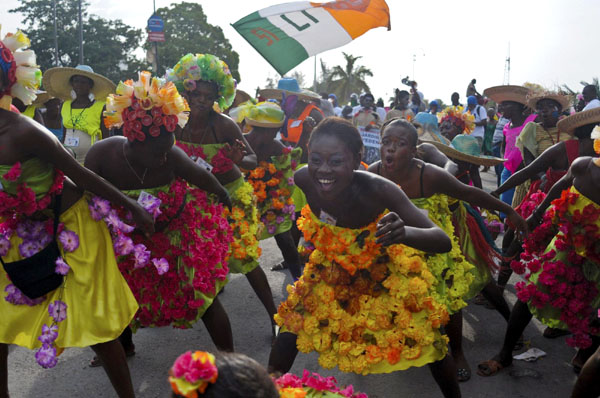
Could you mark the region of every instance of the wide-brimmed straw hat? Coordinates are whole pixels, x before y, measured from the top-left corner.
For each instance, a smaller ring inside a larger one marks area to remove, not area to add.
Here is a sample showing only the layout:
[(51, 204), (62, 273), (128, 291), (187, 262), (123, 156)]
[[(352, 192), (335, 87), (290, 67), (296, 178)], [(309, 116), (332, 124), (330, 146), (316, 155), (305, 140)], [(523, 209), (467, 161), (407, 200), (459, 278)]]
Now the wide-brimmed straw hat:
[(519, 103), (524, 105), (528, 105), (528, 95), (530, 95), (530, 91), (527, 87), (512, 85), (503, 85), (499, 86), (490, 87), (484, 90), (484, 95), (491, 99), (498, 104), (506, 101), (510, 101)]
[(429, 113), (423, 112), (419, 112), (413, 120), (413, 123), (417, 129), (419, 141), (424, 142), (428, 142), (433, 141), (449, 145), (450, 141), (439, 133), (438, 121), (437, 116)]
[(482, 155), (480, 145), (476, 137), (464, 134), (458, 134), (452, 141), (449, 146), (437, 141), (425, 141), (432, 144), (439, 150), (447, 156), (453, 159), (483, 166), (494, 166), (505, 161), (504, 159), (485, 155)]
[(527, 104), (530, 108), (535, 110), (538, 102), (542, 100), (547, 99), (553, 100), (560, 104), (561, 108), (561, 111), (565, 109), (569, 108), (569, 99), (567, 96), (556, 93), (547, 92), (549, 93), (538, 94), (529, 97)]
[(94, 84), (90, 92), (94, 94), (95, 98), (101, 101), (105, 101), (108, 95), (115, 92), (116, 85), (107, 78), (99, 74), (93, 72), (92, 67), (85, 65), (79, 65), (75, 68), (69, 67), (60, 67), (52, 68), (46, 71), (43, 76), (43, 86), (51, 96), (60, 98), (64, 100), (70, 100), (72, 87), (70, 83), (70, 77), (77, 75), (83, 76), (92, 80)]
[(284, 123), (285, 119), (285, 115), (282, 109), (277, 104), (270, 102), (262, 102), (254, 105), (251, 101), (248, 101), (235, 108), (231, 109), (229, 115), (232, 119), (238, 123), (245, 121), (246, 124), (251, 126), (269, 128), (280, 128)]
[(600, 106), (599, 108), (595, 108), (585, 111), (579, 112), (564, 118), (558, 121), (557, 125), (558, 131), (573, 135), (572, 134), (576, 128), (583, 126), (590, 124), (600, 124)]
[(309, 90), (304, 89), (300, 89), (297, 80), (294, 78), (281, 78), (278, 83), (278, 87), (275, 89), (263, 89), (259, 91), (259, 95), (267, 99), (272, 99), (270, 98), (280, 100), (285, 92), (286, 96), (296, 95), (300, 100), (309, 101), (313, 101), (321, 99), (320, 95)]

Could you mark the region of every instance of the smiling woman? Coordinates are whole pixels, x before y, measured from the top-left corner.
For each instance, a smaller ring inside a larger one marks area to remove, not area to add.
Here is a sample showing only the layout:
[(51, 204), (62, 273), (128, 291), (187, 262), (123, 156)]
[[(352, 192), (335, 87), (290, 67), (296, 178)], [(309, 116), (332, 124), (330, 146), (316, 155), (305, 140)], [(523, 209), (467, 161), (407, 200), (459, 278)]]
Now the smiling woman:
[(289, 298), (280, 306), (275, 319), (283, 331), (275, 341), (269, 360), (270, 371), (284, 372), (290, 369), (298, 350), (305, 352), (318, 351), (321, 366), (359, 374), (386, 373), (429, 364), (436, 380), (447, 398), (460, 396), (458, 385), (453, 376), (453, 364), (446, 356), (446, 338), (438, 329), (449, 320), (445, 307), (431, 298), (433, 276), (427, 267), (423, 252), (447, 252), (451, 246), (448, 236), (415, 208), (396, 185), (375, 175), (358, 171), (362, 141), (357, 129), (344, 119), (331, 117), (321, 122), (312, 133), (309, 143), (308, 165), (295, 173), (296, 184), (305, 192), (308, 204), (302, 211), (298, 224), (304, 235), (309, 260), (299, 281), (288, 288)]

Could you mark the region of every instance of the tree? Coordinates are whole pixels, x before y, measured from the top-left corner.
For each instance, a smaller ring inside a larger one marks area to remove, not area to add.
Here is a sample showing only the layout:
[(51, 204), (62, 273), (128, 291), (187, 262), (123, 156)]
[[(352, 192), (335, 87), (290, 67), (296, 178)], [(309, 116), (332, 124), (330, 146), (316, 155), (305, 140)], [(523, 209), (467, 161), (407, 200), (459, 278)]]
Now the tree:
[(346, 62), (345, 67), (339, 66), (335, 66), (331, 69), (329, 89), (336, 95), (340, 103), (345, 103), (353, 92), (357, 93), (370, 91), (369, 87), (365, 80), (367, 76), (372, 77), (373, 75), (371, 70), (363, 66), (356, 65), (356, 61), (362, 57), (360, 56), (355, 56), (342, 52)]
[[(79, 61), (78, 2), (69, 0), (56, 0), (57, 13), (58, 60), (56, 60), (54, 42), (54, 14), (51, 0), (21, 0), (21, 6), (8, 11), (14, 13), (20, 13), (24, 16), (22, 23), (26, 26), (25, 30), (31, 41), (31, 47), (36, 53), (38, 63), (43, 71), (55, 66), (76, 66)], [(107, 77), (115, 82), (132, 77), (133, 73), (140, 69), (141, 63), (132, 53), (140, 46), (142, 33), (141, 29), (134, 29), (119, 20), (113, 21), (87, 14), (86, 10), (89, 5), (88, 1), (82, 0), (84, 64), (90, 65), (94, 71)]]
[[(188, 53), (207, 53), (215, 55), (227, 63), (234, 78), (239, 82), (241, 81), (239, 73), (239, 55), (233, 49), (220, 27), (209, 24), (200, 4), (186, 2), (182, 2), (166, 7), (157, 9), (156, 13), (164, 20), (165, 43), (158, 43), (159, 62), (161, 66), (159, 72), (163, 73), (166, 69), (174, 66), (182, 56)], [(145, 48), (150, 48), (153, 44), (146, 41)]]

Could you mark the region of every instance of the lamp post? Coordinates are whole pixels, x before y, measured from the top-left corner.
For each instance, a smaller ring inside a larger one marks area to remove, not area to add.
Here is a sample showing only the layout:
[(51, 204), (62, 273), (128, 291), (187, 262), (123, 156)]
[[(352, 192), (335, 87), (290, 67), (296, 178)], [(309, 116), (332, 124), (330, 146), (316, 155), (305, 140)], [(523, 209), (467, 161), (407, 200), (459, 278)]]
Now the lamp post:
[(57, 31), (57, 15), (56, 4), (56, 0), (53, 0), (53, 14), (54, 34), (54, 40), (55, 54), (54, 59), (55, 57), (55, 63), (54, 61), (55, 66), (59, 66), (58, 42)]
[(78, 8), (79, 28), (79, 65), (83, 64), (83, 38), (82, 19), (82, 15), (81, 0), (78, 0)]

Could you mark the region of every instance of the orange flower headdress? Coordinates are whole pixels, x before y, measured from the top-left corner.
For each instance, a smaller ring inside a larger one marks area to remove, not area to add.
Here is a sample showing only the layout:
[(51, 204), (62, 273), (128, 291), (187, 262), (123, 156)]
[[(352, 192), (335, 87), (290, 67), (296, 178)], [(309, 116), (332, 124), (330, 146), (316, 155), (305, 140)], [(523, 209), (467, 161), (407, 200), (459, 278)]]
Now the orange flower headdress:
[(218, 377), (218, 369), (215, 363), (215, 357), (210, 353), (202, 351), (196, 351), (193, 353), (188, 351), (177, 358), (169, 372), (169, 380), (173, 392), (187, 398), (198, 398), (198, 393), (204, 393), (209, 384), (214, 384)]
[(9, 109), (13, 97), (19, 98), (25, 105), (30, 105), (36, 97), (36, 90), (41, 85), (42, 74), (39, 68), (36, 64), (36, 56), (33, 50), (23, 50), (30, 46), (30, 41), (26, 35), (21, 30), (14, 34), (8, 33), (0, 42), (0, 68), (4, 72), (5, 84), (4, 90), (0, 92), (0, 108)]
[[(593, 129), (593, 130), (591, 134), (591, 137), (594, 141), (594, 151), (598, 154), (600, 155), (600, 124)], [(594, 162), (599, 168), (600, 166), (600, 157), (594, 160)]]
[(453, 107), (446, 107), (442, 112), (438, 113), (438, 120), (440, 125), (445, 121), (449, 121), (455, 125), (461, 128), (461, 134), (471, 134), (475, 127), (475, 118), (470, 112), (462, 113), (461, 114), (460, 110)]
[(123, 134), (130, 141), (138, 140), (143, 142), (146, 138), (145, 127), (150, 135), (154, 137), (158, 136), (163, 126), (169, 132), (173, 132), (178, 124), (183, 128), (187, 122), (188, 118), (189, 107), (185, 99), (181, 96), (172, 82), (166, 82), (156, 77), (152, 78), (150, 72), (144, 71), (139, 73), (139, 80), (135, 82), (131, 80), (120, 82), (116, 89), (116, 94), (111, 94), (107, 97), (104, 123), (107, 128), (123, 126)]

